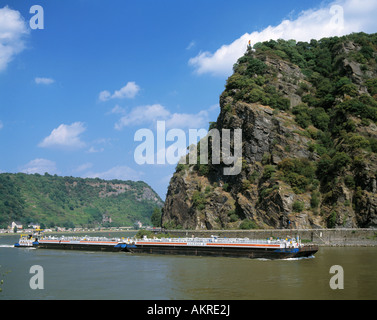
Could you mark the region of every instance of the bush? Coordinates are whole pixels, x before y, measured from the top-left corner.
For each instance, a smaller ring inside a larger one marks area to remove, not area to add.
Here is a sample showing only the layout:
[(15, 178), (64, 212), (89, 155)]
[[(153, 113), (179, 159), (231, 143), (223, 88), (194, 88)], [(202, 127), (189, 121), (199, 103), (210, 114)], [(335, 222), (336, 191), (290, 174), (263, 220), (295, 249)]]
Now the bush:
[(370, 147), (371, 151), (375, 153), (377, 153), (377, 139), (371, 138), (369, 139)]
[(245, 179), (243, 179), (242, 182), (242, 190), (245, 191), (249, 189), (250, 189), (251, 185), (251, 182), (249, 180)]
[(355, 181), (353, 176), (348, 175), (344, 178), (344, 182), (347, 187), (351, 189), (354, 189), (355, 187)]
[(295, 119), (298, 124), (304, 129), (308, 127), (309, 125), (313, 124), (317, 128), (323, 131), (327, 131), (330, 121), (330, 117), (323, 108), (319, 107), (315, 108), (310, 108), (305, 104), (300, 104), (292, 109), (292, 113), (296, 116)]
[(341, 152), (336, 153), (332, 160), (331, 171), (332, 169), (333, 173), (337, 173), (339, 172), (346, 167), (351, 163), (351, 159), (346, 153), (342, 152)]
[(264, 199), (270, 196), (274, 191), (279, 189), (279, 185), (274, 185), (273, 187), (269, 188), (265, 188), (260, 191), (259, 197), (259, 201), (262, 202), (263, 200)]
[(228, 211), (228, 216), (230, 220), (230, 222), (235, 222), (239, 220), (239, 216), (236, 213), (234, 209)]
[(296, 194), (301, 194), (305, 192), (307, 188), (310, 184), (310, 180), (306, 178), (306, 177), (293, 172), (294, 173), (290, 173), (285, 177), (291, 186), (293, 190)]
[(198, 167), (198, 171), (199, 175), (204, 176), (208, 176), (209, 172), (209, 165), (203, 164), (199, 164)]
[(255, 170), (249, 177), (249, 181), (254, 184), (256, 182), (259, 177), (259, 172)]
[(345, 95), (345, 94), (350, 96), (353, 97), (357, 96), (358, 93), (358, 89), (357, 88), (348, 77), (341, 77), (336, 84), (336, 90), (337, 94), (341, 95)]
[(271, 165), (266, 165), (264, 168), (263, 178), (266, 179), (270, 179), (275, 174), (276, 170), (275, 166)]
[(255, 103), (262, 100), (265, 95), (265, 94), (262, 90), (258, 88), (254, 88), (246, 95), (245, 100), (247, 102), (251, 103)]
[(272, 106), (280, 110), (286, 111), (289, 110), (290, 106), (290, 100), (286, 98), (282, 97), (278, 97), (280, 98), (277, 98), (275, 106)]
[(311, 109), (310, 114), (311, 120), (314, 126), (319, 129), (323, 131), (327, 131), (330, 121), (330, 117), (323, 108), (316, 108), (312, 110)]
[(365, 82), (367, 86), (369, 93), (373, 96), (377, 95), (377, 77), (376, 79), (372, 79), (368, 80)]
[(314, 181), (316, 168), (309, 160), (305, 159), (284, 159), (278, 166), (279, 170), (283, 171), (283, 180), (291, 185), (293, 191), (297, 194), (304, 193), (313, 182)]
[(305, 209), (305, 205), (304, 203), (299, 201), (295, 201), (293, 204), (293, 207), (292, 208), (294, 212), (300, 213)]
[(330, 228), (335, 228), (337, 219), (337, 215), (336, 211), (332, 211), (327, 220), (327, 227)]
[(247, 219), (247, 220), (242, 221), (241, 225), (240, 223), (240, 229), (243, 230), (257, 229), (257, 226), (254, 221), (250, 220)]
[(311, 204), (311, 208), (313, 209), (317, 209), (319, 207), (320, 199), (320, 193), (318, 192), (313, 192), (312, 195), (310, 203)]
[(310, 124), (311, 126), (311, 120), (310, 116), (306, 113), (301, 113), (297, 115), (295, 119), (298, 125), (299, 124), (302, 128), (306, 129)]
[(344, 110), (345, 112), (353, 115), (358, 116), (363, 119), (370, 119), (377, 122), (377, 104), (374, 99), (367, 95), (363, 95), (358, 98), (351, 99), (341, 103), (335, 108)]
[(368, 44), (367, 45), (363, 45), (363, 46), (360, 51), (360, 52), (364, 57), (364, 58), (368, 60), (373, 58), (374, 56), (374, 51), (372, 47)]
[(351, 149), (351, 150), (362, 149), (369, 149), (370, 147), (370, 142), (365, 138), (364, 137), (357, 134), (353, 134), (351, 133), (346, 136), (345, 143), (348, 144)]
[(258, 75), (262, 75), (266, 72), (267, 68), (268, 68), (266, 64), (258, 59), (255, 59), (251, 57), (249, 57), (248, 61), (248, 65), (246, 70), (246, 74), (251, 77), (252, 77), (256, 74)]
[(331, 159), (327, 154), (323, 156), (322, 157), (318, 162), (317, 165), (317, 176), (322, 179), (327, 180), (331, 179), (331, 177), (340, 173), (350, 164), (352, 160), (351, 159), (346, 153), (342, 152), (336, 152), (333, 158)]
[(306, 128), (311, 124), (311, 118), (309, 114), (309, 110), (308, 106), (304, 104), (300, 104), (292, 109), (292, 113), (296, 116), (295, 119), (298, 124), (303, 128), (305, 129)]
[(205, 196), (202, 192), (198, 191), (195, 191), (192, 197), (193, 205), (193, 207), (200, 211), (201, 211), (205, 208), (206, 200)]
[(178, 164), (176, 168), (176, 171), (177, 173), (182, 171), (185, 170), (186, 166), (183, 164)]

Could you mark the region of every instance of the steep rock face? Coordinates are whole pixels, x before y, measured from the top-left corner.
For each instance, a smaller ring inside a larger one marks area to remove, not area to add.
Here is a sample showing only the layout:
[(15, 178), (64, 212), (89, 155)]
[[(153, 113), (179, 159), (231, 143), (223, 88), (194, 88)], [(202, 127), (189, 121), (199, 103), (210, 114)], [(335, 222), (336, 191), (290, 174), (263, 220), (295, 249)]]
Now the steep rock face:
[[(223, 176), (223, 166), (212, 166), (210, 174), (202, 177), (192, 166), (174, 175), (170, 183), (164, 208), (163, 223), (190, 229), (217, 229), (233, 227), (235, 228), (240, 225), (240, 219), (255, 221), (256, 225), (265, 227), (272, 226), (280, 228), (290, 227), (290, 220), (294, 221), (296, 217), (290, 215), (294, 201), (297, 197), (283, 181), (264, 181), (263, 176), (264, 168), (261, 162), (276, 165), (286, 158), (292, 156), (299, 158), (313, 158), (317, 157), (308, 150), (308, 145), (314, 141), (303, 135), (305, 131), (295, 123), (293, 117), (284, 112), (274, 115), (274, 111), (269, 107), (256, 104), (249, 104), (239, 101), (235, 103), (231, 97), (228, 97), (221, 102), (221, 106), (232, 104), (232, 113), (222, 110), (218, 120), (219, 128), (235, 129), (242, 128), (243, 132), (243, 169), (240, 175), (234, 176)], [(192, 200), (195, 192), (203, 200), (203, 205), (199, 207)], [(300, 218), (300, 226), (305, 227), (311, 227), (311, 221)], [(261, 191), (273, 189), (271, 193), (261, 197)], [(250, 182), (249, 177), (256, 177), (254, 183)]]
[(248, 163), (262, 162), (264, 156), (270, 154), (272, 158), (271, 161), (277, 165), (287, 153), (295, 153), (297, 157), (309, 157), (308, 144), (312, 140), (303, 135), (304, 131), (295, 122), (292, 116), (284, 112), (275, 114), (272, 108), (258, 104), (250, 104), (239, 101), (235, 102), (232, 97), (228, 97), (219, 103), (221, 106), (228, 105), (232, 105), (232, 113), (222, 110), (218, 120), (218, 129), (229, 129), (233, 130), (241, 128), (243, 133), (243, 155)]
[(162, 217), (163, 227), (193, 229), (284, 228), (353, 227), (377, 227), (377, 187), (376, 183), (377, 167), (377, 52), (377, 36), (362, 34), (307, 44), (278, 41), (258, 44), (256, 52), (248, 51), (234, 67), (235, 73), (228, 79), (226, 89), (220, 98), (221, 111), (217, 121), (211, 128), (232, 130), (242, 129), (242, 172), (234, 176), (224, 175), (225, 164), (211, 164), (211, 154), (209, 164), (179, 165), (170, 183)]

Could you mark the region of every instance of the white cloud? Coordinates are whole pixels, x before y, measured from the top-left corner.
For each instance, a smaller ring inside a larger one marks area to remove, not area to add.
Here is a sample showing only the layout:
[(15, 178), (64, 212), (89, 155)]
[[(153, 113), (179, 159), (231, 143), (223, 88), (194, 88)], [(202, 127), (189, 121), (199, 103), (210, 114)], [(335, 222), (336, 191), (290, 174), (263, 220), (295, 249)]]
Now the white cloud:
[(47, 172), (50, 174), (54, 174), (58, 173), (58, 171), (56, 167), (56, 163), (52, 161), (45, 159), (39, 158), (34, 160), (33, 160), (28, 163), (22, 167), (20, 171), (24, 173), (31, 174), (40, 173), (38, 174), (43, 174)]
[(106, 91), (102, 91), (99, 95), (99, 100), (102, 101), (106, 101), (110, 99), (111, 99), (111, 93), (109, 91), (105, 90)]
[(186, 46), (186, 50), (189, 50), (195, 47), (196, 46), (196, 42), (195, 41), (191, 41), (187, 47)]
[(141, 172), (136, 171), (133, 169), (127, 166), (116, 166), (104, 172), (94, 173), (90, 173), (86, 174), (86, 177), (91, 178), (99, 178), (107, 180), (117, 179), (122, 180), (134, 180), (132, 181), (140, 180), (143, 173)]
[(210, 116), (210, 112), (214, 110), (212, 107), (207, 110), (202, 110), (196, 114), (178, 113), (172, 113), (163, 106), (159, 104), (140, 106), (135, 108), (129, 113), (122, 117), (115, 125), (115, 129), (120, 130), (127, 126), (131, 126), (154, 123), (157, 121), (165, 121), (166, 127), (167, 129), (172, 128), (190, 128), (194, 129), (199, 128), (208, 128), (208, 125)]
[(49, 136), (44, 139), (39, 145), (39, 147), (47, 148), (52, 147), (64, 148), (71, 149), (81, 148), (85, 146), (84, 142), (80, 140), (80, 136), (86, 129), (85, 125), (81, 122), (76, 122), (70, 125), (61, 124), (58, 128), (54, 129)]
[(166, 127), (169, 128), (193, 128), (191, 129), (199, 128), (208, 128), (209, 118), (209, 114), (207, 110), (203, 110), (196, 114), (191, 114), (177, 113), (171, 114), (169, 118), (166, 121)]
[(0, 71), (5, 70), (9, 62), (13, 59), (15, 55), (21, 52), (25, 47), (24, 39), (25, 35), (29, 33), (29, 29), (28, 29), (24, 20), (19, 11), (13, 10), (5, 6), (4, 8), (0, 8)]
[(90, 148), (85, 152), (90, 153), (100, 153), (105, 151), (105, 148), (102, 146), (111, 146), (112, 144), (112, 139), (110, 138), (99, 138), (101, 139), (97, 139), (92, 142)]
[[(147, 126), (154, 126), (157, 133), (157, 145), (154, 144), (154, 134), (148, 128), (142, 128), (135, 133), (134, 137), (134, 141), (141, 141), (139, 138), (148, 137), (146, 141), (141, 144), (135, 149), (134, 156), (135, 162), (140, 165), (146, 164), (161, 166), (176, 165), (182, 157), (187, 154), (187, 144), (196, 143), (207, 134), (210, 119), (218, 114), (219, 104), (211, 106), (206, 110), (202, 110), (195, 114), (179, 113), (172, 113), (163, 106), (159, 105), (140, 107), (135, 109), (130, 113), (137, 115), (137, 118), (127, 116), (122, 118), (117, 125), (119, 130), (125, 126), (138, 125), (143, 124)], [(196, 129), (200, 139), (193, 142), (191, 134), (187, 135), (184, 130), (189, 131), (189, 129)], [(161, 137), (166, 137), (165, 143), (161, 143)], [(144, 114), (148, 117), (139, 117), (140, 114)], [(162, 123), (157, 123), (157, 121), (162, 121)]]
[(122, 99), (127, 98), (131, 99), (135, 97), (138, 92), (140, 91), (140, 87), (134, 82), (128, 82), (126, 85), (119, 90), (116, 90), (112, 95), (110, 92), (106, 90), (102, 91), (99, 95), (99, 100), (102, 101), (107, 101), (111, 99)]
[(120, 131), (123, 127), (130, 126), (139, 125), (143, 123), (148, 123), (154, 121), (161, 120), (165, 120), (171, 113), (162, 106), (163, 105), (157, 104), (151, 105), (141, 106), (134, 108), (131, 112), (124, 116), (115, 124), (115, 128)]
[(125, 109), (121, 107), (118, 105), (117, 105), (108, 113), (111, 114), (124, 114), (126, 113)]
[(269, 26), (263, 30), (250, 33), (246, 33), (230, 44), (226, 44), (222, 46), (214, 53), (208, 52), (202, 52), (189, 60), (189, 64), (195, 68), (196, 73), (201, 74), (208, 73), (217, 76), (229, 76), (232, 72), (232, 67), (245, 52), (249, 39), (254, 44), (258, 42), (281, 39), (287, 40), (294, 39), (298, 41), (308, 41), (325, 37), (345, 35), (354, 32), (377, 32), (377, 1), (373, 0), (338, 0), (320, 8), (307, 10), (300, 13), (296, 19), (282, 21), (278, 26)]
[(49, 85), (54, 83), (55, 81), (54, 79), (50, 78), (37, 77), (36, 79), (35, 77), (35, 83), (38, 84)]
[(82, 172), (86, 170), (91, 168), (93, 165), (92, 163), (88, 162), (89, 163), (85, 163), (79, 166), (75, 169), (75, 172)]
[(91, 146), (87, 152), (90, 153), (99, 153), (104, 151), (105, 150), (104, 148), (100, 148), (96, 149), (95, 147)]

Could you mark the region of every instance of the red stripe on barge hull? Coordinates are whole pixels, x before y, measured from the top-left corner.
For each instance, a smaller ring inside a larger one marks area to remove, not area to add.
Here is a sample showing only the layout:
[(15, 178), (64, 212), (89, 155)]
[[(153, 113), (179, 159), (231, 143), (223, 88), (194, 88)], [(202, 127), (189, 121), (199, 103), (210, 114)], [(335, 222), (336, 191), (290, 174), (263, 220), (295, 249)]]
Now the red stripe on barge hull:
[(208, 243), (205, 245), (210, 246), (214, 246), (239, 247), (247, 247), (254, 248), (252, 247), (259, 248), (269, 248), (276, 249), (280, 248), (280, 245), (261, 244), (241, 244), (243, 243), (235, 244), (226, 244), (218, 243), (220, 244), (214, 243)]
[(259, 247), (260, 248), (242, 247), (217, 246), (213, 247), (209, 246), (165, 246), (149, 245), (141, 245), (137, 243), (136, 247), (127, 248), (129, 252), (136, 253), (159, 254), (165, 255), (208, 256), (227, 257), (238, 258), (240, 257), (254, 259), (281, 259), (301, 257), (309, 257), (313, 255), (317, 252), (318, 248), (313, 247), (311, 250), (304, 250), (296, 252), (290, 251), (288, 248), (286, 251), (275, 248)]

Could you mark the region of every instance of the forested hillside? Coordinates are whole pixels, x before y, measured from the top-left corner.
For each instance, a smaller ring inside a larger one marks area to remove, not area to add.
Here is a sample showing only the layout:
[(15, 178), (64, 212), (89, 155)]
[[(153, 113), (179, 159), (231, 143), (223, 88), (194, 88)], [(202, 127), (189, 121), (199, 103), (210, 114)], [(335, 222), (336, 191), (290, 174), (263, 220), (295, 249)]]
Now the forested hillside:
[(216, 123), (211, 124), (212, 129), (242, 129), (242, 173), (236, 176), (226, 176), (222, 174), (224, 166), (211, 164), (179, 165), (171, 181), (164, 209), (163, 222), (164, 226), (202, 229), (260, 228), (377, 227), (377, 34), (358, 33), (342, 37), (326, 38), (309, 42), (286, 41), (282, 40), (259, 43), (245, 53), (234, 66), (234, 73), (227, 81), (225, 90), (220, 98), (221, 112)]
[(48, 174), (42, 175), (37, 174), (29, 175), (21, 173), (14, 174), (2, 173), (0, 177), (0, 228), (5, 228), (13, 221), (18, 221), (24, 224), (33, 223), (39, 223), (46, 227), (60, 226), (65, 227), (92, 227), (101, 225), (106, 226), (132, 226), (138, 220), (145, 224), (150, 224), (150, 218), (155, 207), (161, 208), (162, 204), (160, 197), (145, 182), (140, 182), (113, 180), (109, 181), (97, 179), (52, 176)]

